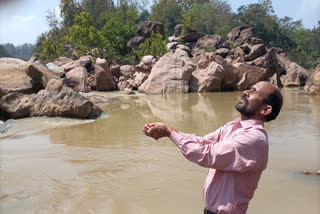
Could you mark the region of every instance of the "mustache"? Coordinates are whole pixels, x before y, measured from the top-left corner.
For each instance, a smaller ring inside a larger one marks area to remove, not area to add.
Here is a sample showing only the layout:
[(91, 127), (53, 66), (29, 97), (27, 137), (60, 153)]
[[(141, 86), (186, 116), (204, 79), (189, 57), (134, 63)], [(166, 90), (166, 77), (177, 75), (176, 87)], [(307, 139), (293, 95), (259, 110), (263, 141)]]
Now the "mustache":
[(248, 100), (246, 96), (244, 95), (240, 97), (243, 99), (244, 99), (245, 102), (248, 103)]

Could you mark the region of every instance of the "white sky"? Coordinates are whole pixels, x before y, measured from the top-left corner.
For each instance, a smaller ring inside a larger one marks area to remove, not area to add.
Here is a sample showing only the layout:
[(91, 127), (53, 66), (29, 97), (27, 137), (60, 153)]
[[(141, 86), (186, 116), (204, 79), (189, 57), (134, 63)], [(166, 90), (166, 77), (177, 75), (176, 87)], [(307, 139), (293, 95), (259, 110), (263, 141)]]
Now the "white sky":
[[(60, 1), (58, 0), (0, 0), (0, 43), (12, 43), (16, 45), (26, 43), (34, 43), (40, 34), (48, 30), (48, 25), (45, 18), (46, 13), (49, 9), (54, 10), (59, 13), (58, 9)], [(277, 16), (280, 17), (288, 16), (296, 20), (302, 19), (303, 25), (307, 28), (311, 29), (316, 26), (320, 17), (320, 0), (273, 0), (273, 7)], [(258, 2), (258, 0), (228, 0), (235, 12), (239, 6)]]

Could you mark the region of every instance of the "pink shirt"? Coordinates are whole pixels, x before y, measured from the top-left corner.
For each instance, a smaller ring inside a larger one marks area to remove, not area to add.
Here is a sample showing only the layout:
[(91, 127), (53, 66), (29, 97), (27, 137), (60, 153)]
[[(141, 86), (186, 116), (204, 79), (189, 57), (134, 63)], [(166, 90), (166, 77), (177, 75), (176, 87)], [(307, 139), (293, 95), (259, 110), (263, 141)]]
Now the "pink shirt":
[(268, 159), (268, 138), (265, 130), (263, 121), (250, 119), (251, 120), (242, 120), (239, 118), (228, 123), (214, 132), (202, 137), (198, 137), (192, 134), (186, 134), (175, 131), (171, 133), (170, 138), (180, 149), (183, 155), (189, 160), (201, 166), (209, 168), (209, 172), (205, 181), (203, 195), (204, 193), (205, 206), (211, 211), (220, 214), (245, 214), (248, 207), (249, 202), (253, 196), (254, 192), (257, 187), (262, 171), (266, 168)]

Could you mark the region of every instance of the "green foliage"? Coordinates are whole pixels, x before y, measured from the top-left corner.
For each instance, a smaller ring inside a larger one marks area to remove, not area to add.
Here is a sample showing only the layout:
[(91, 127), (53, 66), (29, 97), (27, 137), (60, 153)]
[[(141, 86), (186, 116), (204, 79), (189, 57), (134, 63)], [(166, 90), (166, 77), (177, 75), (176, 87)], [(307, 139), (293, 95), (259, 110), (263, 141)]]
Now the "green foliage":
[(154, 21), (160, 22), (160, 23), (164, 24), (165, 30), (165, 31), (168, 35), (172, 35), (174, 31), (174, 27), (178, 24), (179, 24), (182, 18), (182, 14), (183, 10), (182, 6), (175, 0), (160, 0), (159, 3), (153, 5), (152, 8), (152, 12), (151, 19)]
[(216, 0), (214, 1), (207, 1), (207, 3), (201, 3), (193, 4), (192, 8), (184, 12), (182, 22), (187, 30), (190, 31), (194, 30), (198, 32), (201, 32), (209, 34), (215, 34), (218, 32), (222, 32), (224, 37), (229, 29), (228, 25), (230, 26), (232, 16), (231, 13), (231, 7), (225, 2)]
[(141, 43), (139, 46), (139, 50), (135, 52), (139, 59), (140, 61), (142, 57), (146, 55), (151, 55), (156, 58), (158, 58), (162, 56), (169, 51), (166, 47), (166, 41), (161, 34), (156, 34), (152, 33), (151, 37), (145, 40), (145, 42)]
[(63, 47), (61, 43), (56, 43), (53, 41), (49, 39), (44, 39), (46, 40), (42, 41), (42, 46), (43, 48), (39, 56), (40, 60), (48, 61), (53, 60), (63, 55)]

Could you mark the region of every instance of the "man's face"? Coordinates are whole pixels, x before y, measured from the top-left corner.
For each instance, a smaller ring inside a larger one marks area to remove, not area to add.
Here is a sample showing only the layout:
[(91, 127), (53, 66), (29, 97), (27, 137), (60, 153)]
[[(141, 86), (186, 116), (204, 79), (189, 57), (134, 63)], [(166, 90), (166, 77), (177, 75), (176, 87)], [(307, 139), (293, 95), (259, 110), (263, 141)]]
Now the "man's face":
[(249, 90), (246, 90), (236, 106), (235, 107), (240, 113), (248, 118), (252, 117), (252, 116), (256, 115), (263, 105), (263, 100), (268, 94), (270, 90), (270, 86), (269, 88), (268, 85), (269, 83), (264, 82), (260, 82), (256, 84)]

